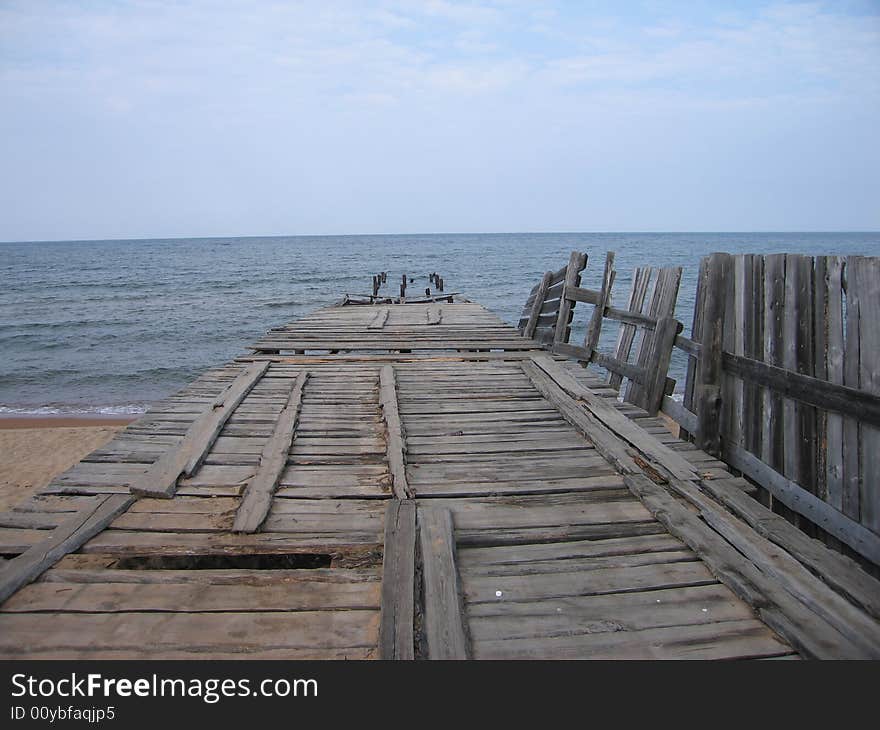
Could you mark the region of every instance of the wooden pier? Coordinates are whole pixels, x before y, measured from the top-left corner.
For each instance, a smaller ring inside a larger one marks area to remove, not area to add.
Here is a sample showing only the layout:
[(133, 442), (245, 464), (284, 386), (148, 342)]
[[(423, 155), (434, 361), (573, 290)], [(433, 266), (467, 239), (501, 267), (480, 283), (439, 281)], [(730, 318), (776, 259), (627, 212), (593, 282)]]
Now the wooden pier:
[[(573, 360), (549, 352), (540, 317), (568, 326), (571, 312), (536, 312), (526, 338), (481, 306), (455, 295), (416, 304), (401, 294), (396, 303), (332, 306), (265, 333), (247, 355), (205, 373), (35, 495), (0, 517), (0, 655), (6, 658), (695, 658), (880, 658), (880, 583), (850, 559), (816, 541), (751, 497), (755, 487), (719, 460), (671, 434), (663, 418), (619, 399), (617, 389)], [(575, 271), (560, 289), (580, 284)]]

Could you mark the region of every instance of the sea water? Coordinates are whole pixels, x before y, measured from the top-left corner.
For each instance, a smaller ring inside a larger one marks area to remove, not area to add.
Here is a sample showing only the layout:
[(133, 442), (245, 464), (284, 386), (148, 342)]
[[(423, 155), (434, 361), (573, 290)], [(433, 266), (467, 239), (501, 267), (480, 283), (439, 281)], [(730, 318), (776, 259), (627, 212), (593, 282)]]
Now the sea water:
[[(851, 254), (880, 255), (880, 233), (500, 233), (494, 234), (319, 236), (0, 243), (0, 414), (125, 414), (142, 412), (151, 403), (175, 392), (200, 372), (243, 353), (268, 328), (285, 324), (320, 306), (336, 302), (345, 294), (369, 294), (372, 274), (385, 270), (390, 274), (386, 290), (395, 295), (402, 272), (417, 278), (408, 291), (422, 293), (431, 271), (443, 275), (446, 292), (461, 292), (515, 326), (530, 290), (546, 270), (562, 268), (574, 248), (590, 254), (583, 285), (598, 289), (606, 250), (616, 252), (615, 306), (626, 305), (633, 269), (638, 266), (682, 266), (683, 274), (676, 312), (689, 334), (700, 257), (714, 251), (758, 253)], [(578, 305), (571, 342), (582, 342), (589, 306)], [(600, 347), (612, 351), (618, 325), (607, 321)], [(685, 358), (677, 352), (670, 375), (683, 385)]]

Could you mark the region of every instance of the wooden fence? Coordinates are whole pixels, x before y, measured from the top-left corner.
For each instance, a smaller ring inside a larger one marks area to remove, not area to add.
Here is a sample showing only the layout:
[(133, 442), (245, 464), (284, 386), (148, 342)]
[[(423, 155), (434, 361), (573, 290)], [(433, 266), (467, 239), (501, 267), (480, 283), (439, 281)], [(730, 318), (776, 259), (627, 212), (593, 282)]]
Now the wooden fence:
[[(573, 254), (567, 269), (544, 277), (548, 287), (536, 286), (527, 309), (530, 314), (544, 309), (536, 304), (542, 292), (557, 286), (555, 325), (545, 318), (541, 338), (553, 351), (605, 367), (610, 385), (621, 389), (625, 400), (653, 412), (661, 410), (675, 420), (699, 447), (720, 458), (761, 487), (767, 502), (808, 533), (880, 566), (880, 258), (827, 256), (714, 254), (701, 261), (691, 338), (683, 336), (674, 312), (681, 269), (636, 269), (626, 310), (613, 307), (614, 255), (608, 253), (599, 292), (579, 287), (579, 278), (588, 258)], [(673, 349), (678, 347), (689, 357), (683, 403), (671, 397), (674, 382), (666, 376)], [(568, 343), (572, 310), (578, 301), (594, 305), (583, 346)], [(613, 354), (596, 349), (604, 320), (618, 322), (617, 348)], [(576, 281), (570, 274), (573, 265), (579, 265)], [(650, 277), (654, 276), (653, 290), (649, 298)], [(524, 315), (526, 328), (533, 321)]]
[[(567, 266), (556, 272), (547, 272), (541, 282), (532, 290), (520, 320), (520, 332), (548, 345), (553, 352), (575, 358), (585, 363), (594, 363), (607, 370), (609, 383), (618, 389), (625, 378), (624, 399), (653, 413), (659, 411), (665, 396), (673, 392), (675, 381), (667, 376), (673, 346), (687, 347), (688, 341), (680, 335), (683, 326), (673, 316), (681, 275), (681, 267), (674, 267), (656, 270), (649, 267), (636, 269), (627, 309), (612, 306), (612, 289), (616, 277), (613, 252), (607, 253), (600, 290), (591, 290), (580, 286), (580, 274), (587, 267), (587, 254), (573, 252)], [(577, 302), (593, 305), (583, 345), (569, 343), (574, 309)], [(618, 325), (617, 345), (613, 353), (601, 351), (598, 346), (606, 320)], [(646, 296), (653, 277), (654, 281), (652, 296)]]

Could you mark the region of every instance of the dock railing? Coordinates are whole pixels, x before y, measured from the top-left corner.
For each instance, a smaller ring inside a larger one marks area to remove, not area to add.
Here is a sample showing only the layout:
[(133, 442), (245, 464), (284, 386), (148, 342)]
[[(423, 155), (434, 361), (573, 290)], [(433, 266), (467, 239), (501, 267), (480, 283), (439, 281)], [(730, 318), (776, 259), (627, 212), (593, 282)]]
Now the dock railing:
[[(759, 496), (802, 530), (845, 552), (880, 567), (880, 258), (716, 253), (701, 260), (691, 337), (686, 337), (674, 314), (681, 273), (680, 267), (636, 269), (626, 309), (613, 307), (614, 254), (607, 254), (599, 291), (580, 287), (580, 275), (587, 263), (587, 254), (573, 253), (567, 268), (544, 278), (533, 290), (520, 322), (520, 331), (528, 337), (529, 327), (550, 350), (606, 369), (608, 383), (619, 390), (625, 402), (668, 415), (697, 446), (727, 463), (760, 487)], [(689, 357), (682, 402), (672, 397), (675, 383), (667, 373), (674, 347)], [(573, 310), (576, 303), (592, 304), (583, 345), (569, 343)], [(600, 352), (597, 344), (606, 319), (619, 326), (615, 352)]]

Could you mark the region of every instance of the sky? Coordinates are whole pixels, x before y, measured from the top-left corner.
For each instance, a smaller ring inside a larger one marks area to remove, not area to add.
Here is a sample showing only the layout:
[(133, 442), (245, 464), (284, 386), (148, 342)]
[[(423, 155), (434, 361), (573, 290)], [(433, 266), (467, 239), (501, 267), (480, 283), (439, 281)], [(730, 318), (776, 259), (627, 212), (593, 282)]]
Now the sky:
[(346, 2), (126, 1), (61, 2), (0, 0), (0, 241), (196, 236), (529, 231), (880, 231), (880, 2), (782, 3), (738, 2), (527, 2), (523, 0)]

